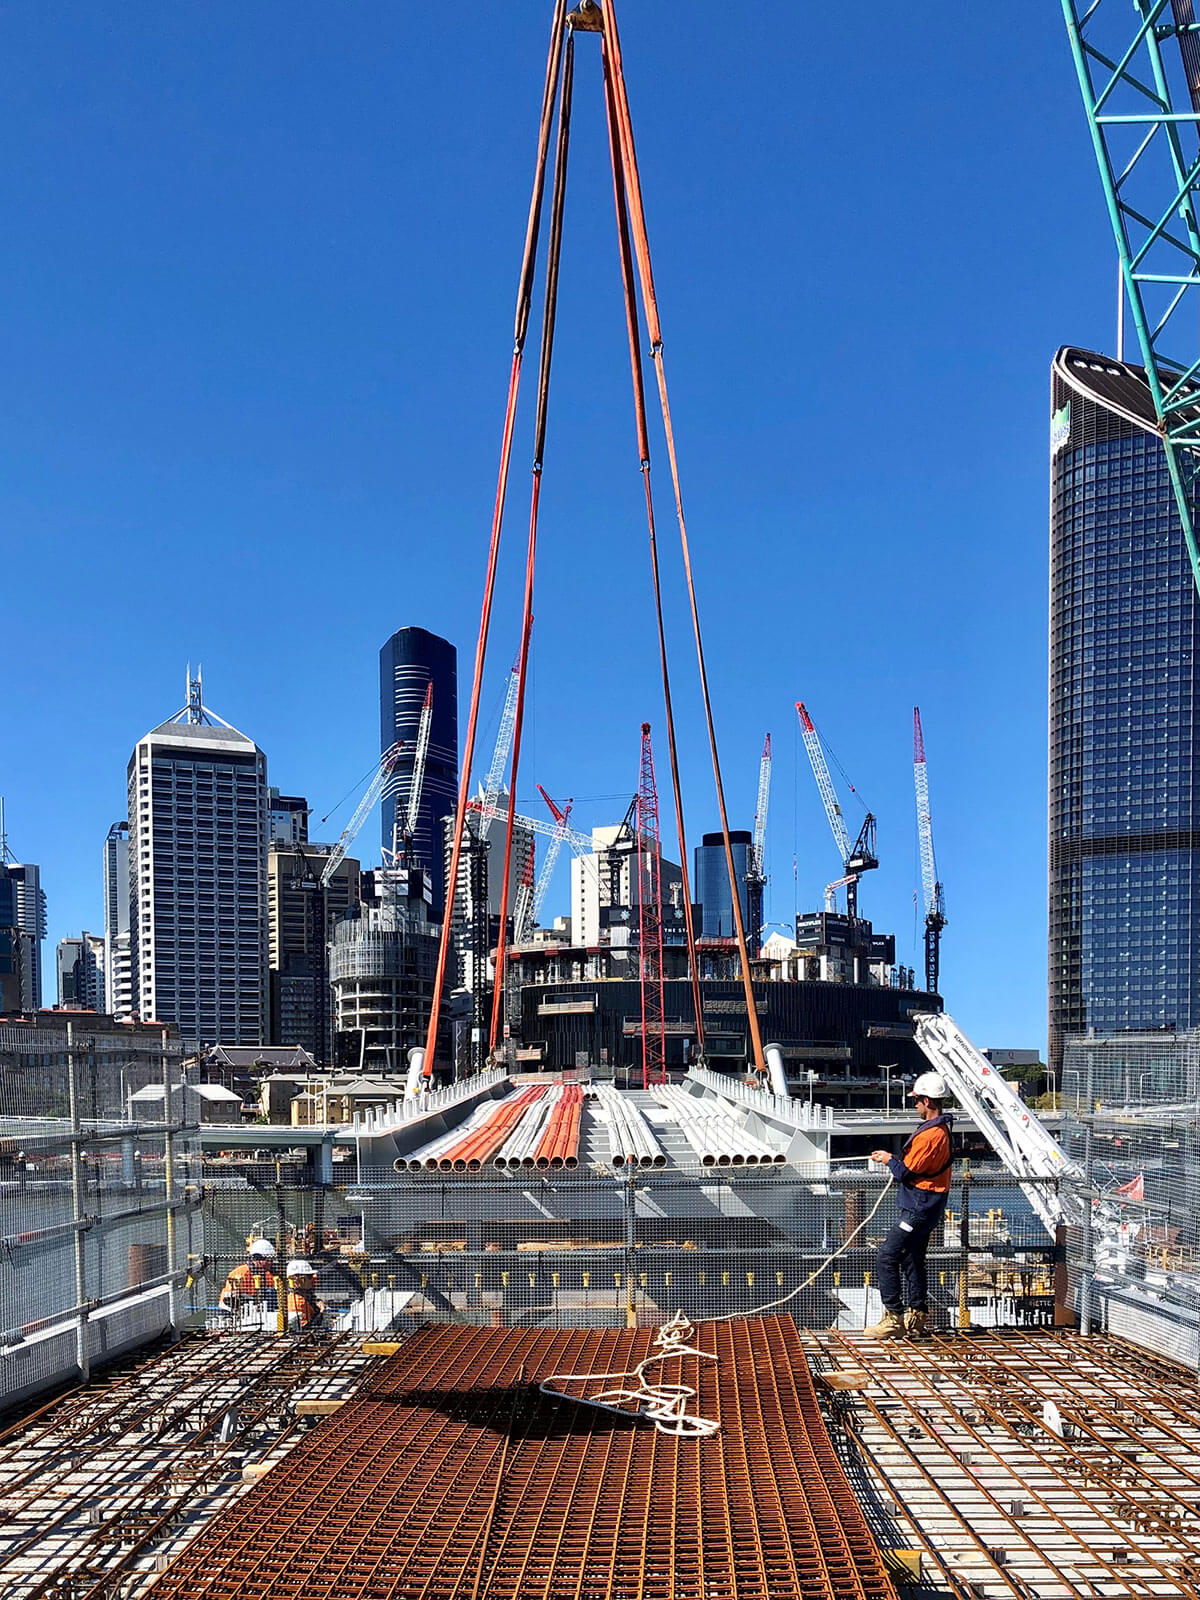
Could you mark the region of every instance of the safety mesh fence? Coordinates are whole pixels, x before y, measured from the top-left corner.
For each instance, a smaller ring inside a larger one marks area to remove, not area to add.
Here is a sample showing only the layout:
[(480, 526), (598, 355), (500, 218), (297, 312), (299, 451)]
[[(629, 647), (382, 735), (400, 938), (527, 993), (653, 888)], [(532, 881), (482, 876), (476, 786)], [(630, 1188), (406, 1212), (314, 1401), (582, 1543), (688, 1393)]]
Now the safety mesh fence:
[(177, 1042), (155, 1030), (92, 1030), (84, 1021), (0, 1025), (0, 1408), (14, 1403), (40, 1388), (67, 1380), (179, 1323), (189, 1258), (201, 1254), (200, 1169)]
[(1063, 1145), (1084, 1170), (1091, 1197), (1083, 1221), (1068, 1235), (1068, 1258), (1072, 1295), (1087, 1321), (1196, 1366), (1200, 1358), (1200, 1030), (1068, 1040), (1064, 1054), (1061, 1103), (1064, 1114)]
[[(298, 1255), (317, 1268), (317, 1295), (331, 1324), (366, 1331), (400, 1330), (432, 1320), (529, 1327), (617, 1327), (658, 1321), (681, 1310), (693, 1321), (748, 1314), (781, 1304), (807, 1326), (856, 1328), (878, 1317), (875, 1250), (896, 1217), (894, 1189), (859, 1165), (845, 1173), (785, 1166), (754, 1173), (651, 1171), (615, 1177), (397, 1175), (379, 1170), (327, 1188), (296, 1184), (274, 1163), (243, 1164), (241, 1175), (204, 1188), (205, 1271), (192, 1290), (191, 1307), (215, 1326), (274, 1324), (276, 1300), (269, 1285), (264, 1298), (226, 1296), (230, 1313), (219, 1309), (222, 1287), (254, 1238), (270, 1240), (281, 1264)], [(965, 1221), (962, 1183), (956, 1181), (944, 1223), (930, 1244), (929, 1273), (936, 1318), (946, 1326), (968, 1313), (975, 1322), (1033, 1326), (1053, 1321), (1053, 1244), (1021, 1189), (1006, 1173), (984, 1169), (973, 1172)], [(829, 1267), (808, 1283), (824, 1261), (841, 1250)]]

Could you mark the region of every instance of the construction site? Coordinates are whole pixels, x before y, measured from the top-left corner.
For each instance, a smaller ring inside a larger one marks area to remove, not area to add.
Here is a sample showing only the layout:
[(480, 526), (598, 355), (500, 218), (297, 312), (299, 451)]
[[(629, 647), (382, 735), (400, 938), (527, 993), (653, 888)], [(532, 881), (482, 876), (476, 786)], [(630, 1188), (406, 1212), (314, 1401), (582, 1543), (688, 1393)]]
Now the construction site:
[[(204, 1078), (170, 1026), (52, 1013), (0, 1025), (0, 1587), (13, 1600), (747, 1600), (1114, 1600), (1125, 1595), (1200, 1597), (1200, 1029), (1130, 1028), (1065, 1036), (1055, 1090), (1034, 1108), (943, 1007), (939, 955), (948, 912), (934, 852), (923, 726), (914, 711), (913, 752), (925, 969), (914, 973), (860, 911), (860, 880), (879, 865), (873, 814), (852, 834), (808, 705), (796, 701), (797, 725), (843, 870), (791, 937), (765, 936), (762, 895), (772, 741), (763, 748), (754, 831), (730, 830), (692, 569), (616, 0), (554, 4), (484, 591), (457, 801), (444, 835), (444, 921), (430, 916), (437, 839), (421, 837), (420, 802), (435, 706), (426, 688), (415, 750), (387, 749), (338, 845), (291, 851), (291, 872), (330, 933), (314, 1038), (355, 1040), (354, 1077), (273, 1081), (293, 1120), (214, 1118), (234, 1091)], [(516, 814), (576, 53), (600, 88), (612, 187), (661, 664), (663, 813), (674, 812), (678, 867), (666, 859), (651, 723), (640, 724), (638, 788), (619, 827), (575, 834), (568, 800), (545, 822)], [(1200, 66), (1191, 4), (1063, 6), (1165, 452), (1191, 450), (1195, 371), (1156, 366), (1150, 284), (1200, 287), (1194, 136), (1200, 120)], [(720, 825), (696, 857), (729, 891), (710, 927), (717, 891), (692, 894), (652, 488), (648, 395), (658, 397)], [(537, 407), (519, 639), (488, 777), (471, 792), (523, 355), (534, 326)], [(392, 847), (353, 916), (335, 920), (329, 905), (359, 825), (380, 800), (393, 808)], [(1130, 200), (1129, 176), (1158, 132), (1174, 166), (1157, 204)], [(561, 846), (573, 852), (571, 931), (538, 927)], [(1165, 235), (1190, 254), (1186, 279), (1139, 272)], [(902, 1249), (905, 1301), (896, 1311), (887, 1252)], [(1173, 479), (1191, 541), (1190, 465)], [(1119, 165), (1108, 144), (1132, 128), (1141, 144)], [(933, 1135), (939, 1155), (917, 1166), (914, 1141)]]

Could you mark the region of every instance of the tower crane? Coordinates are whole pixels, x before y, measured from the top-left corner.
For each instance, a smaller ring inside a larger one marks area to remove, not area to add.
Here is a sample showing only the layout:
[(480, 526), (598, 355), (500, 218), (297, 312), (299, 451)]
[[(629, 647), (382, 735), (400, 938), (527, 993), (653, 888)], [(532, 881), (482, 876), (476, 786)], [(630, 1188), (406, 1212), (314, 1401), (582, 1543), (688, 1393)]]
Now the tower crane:
[[(1192, 0), (1062, 0), (1064, 17), (1118, 253), (1120, 286), (1118, 346), (1122, 344), (1124, 305), (1128, 301), (1194, 579), (1200, 590), (1200, 553), (1196, 525), (1195, 482), (1200, 453), (1200, 213), (1197, 206), (1196, 138), (1200, 131), (1200, 52)], [(1069, 416), (1064, 418), (1063, 443), (1070, 442)]]
[[(398, 839), (394, 836), (392, 855), (398, 860), (402, 857), (406, 865), (412, 865), (412, 847), (418, 819), (431, 733), (433, 698), (433, 680), (428, 685), (420, 716), (413, 764), (403, 818), (397, 825)], [(399, 776), (394, 774), (384, 792), (395, 791), (399, 784)]]
[(877, 868), (879, 864), (875, 849), (876, 819), (868, 810), (855, 841), (851, 843), (845, 819), (832, 782), (819, 736), (803, 702), (795, 702), (802, 735), (835, 843), (842, 860), (844, 876), (827, 887), (827, 906), (834, 890), (844, 884), (846, 891), (848, 917), (857, 918), (857, 889), (859, 879), (864, 872)]
[(540, 873), (538, 877), (530, 914), (531, 927), (537, 925), (553, 873), (564, 841), (569, 831), (569, 819), (574, 799), (568, 799), (561, 811), (539, 783), (538, 790), (554, 818), (556, 826), (549, 843)]
[(761, 949), (763, 920), (763, 894), (765, 883), (765, 837), (772, 766), (772, 740), (769, 731), (765, 738), (760, 764), (753, 837), (749, 868), (746, 877), (748, 893), (748, 939), (751, 953), (756, 956)]
[(498, 815), (497, 804), (514, 736), (520, 678), (519, 679), (519, 660), (511, 669), (495, 747), (486, 779), (480, 808), (481, 812), (479, 831), (480, 839), (486, 841), (491, 825)]
[(397, 742), (388, 748), (381, 757), (379, 765), (353, 815), (326, 860), (319, 882), (322, 889), (327, 886), (383, 792), (394, 771), (403, 748), (402, 742)]
[(641, 990), (643, 1087), (666, 1083), (662, 918), (661, 847), (657, 791), (649, 723), (641, 724), (641, 765), (637, 800), (636, 857), (638, 874), (639, 960)]
[(938, 993), (940, 958), (940, 935), (946, 921), (942, 883), (938, 880), (934, 850), (925, 748), (919, 708), (914, 707), (913, 719), (914, 775), (922, 883), (925, 912), (925, 990), (931, 993)]

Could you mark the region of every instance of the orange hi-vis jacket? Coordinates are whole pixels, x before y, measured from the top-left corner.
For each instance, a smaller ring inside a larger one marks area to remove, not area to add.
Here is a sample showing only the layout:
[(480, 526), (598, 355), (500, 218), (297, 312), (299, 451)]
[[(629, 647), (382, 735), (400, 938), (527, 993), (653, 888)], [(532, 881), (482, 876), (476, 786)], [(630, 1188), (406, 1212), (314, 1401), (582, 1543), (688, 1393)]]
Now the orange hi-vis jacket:
[(315, 1300), (308, 1294), (292, 1287), (287, 1294), (287, 1311), (289, 1319), (294, 1316), (298, 1318), (301, 1330), (321, 1314)]
[(274, 1296), (277, 1286), (275, 1276), (267, 1269), (257, 1270), (247, 1262), (242, 1262), (230, 1270), (225, 1283), (223, 1294), (248, 1298), (259, 1298), (269, 1295)]
[(950, 1135), (953, 1118), (943, 1113), (920, 1124), (907, 1141), (899, 1157), (891, 1157), (888, 1167), (899, 1186), (898, 1209), (920, 1215), (940, 1210), (944, 1205), (951, 1186), (952, 1153)]

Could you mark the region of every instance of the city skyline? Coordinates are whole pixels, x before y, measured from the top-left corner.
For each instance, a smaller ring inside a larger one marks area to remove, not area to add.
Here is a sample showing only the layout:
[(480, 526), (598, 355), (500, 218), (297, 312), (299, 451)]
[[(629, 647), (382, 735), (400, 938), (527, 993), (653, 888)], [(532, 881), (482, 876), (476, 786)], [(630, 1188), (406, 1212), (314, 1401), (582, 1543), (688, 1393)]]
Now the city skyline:
[[(9, 19), (9, 147), (24, 151), (10, 205), (20, 251), (4, 270), (10, 344), (1, 387), (11, 456), (0, 505), (15, 546), (10, 582), (31, 599), (14, 620), (2, 776), (14, 849), (42, 864), (54, 939), (96, 925), (95, 848), (122, 805), (121, 754), (153, 722), (187, 658), (204, 658), (212, 698), (269, 753), (272, 781), (325, 813), (370, 769), (377, 744), (378, 644), (409, 620), (473, 650), (534, 127), (544, 8), (515, 8), (493, 37), (444, 15), (344, 14), (300, 0), (283, 41), (265, 17), (240, 18), (236, 33), (186, 0), (169, 12), (135, 0), (115, 24), (39, 8)], [(676, 427), (733, 826), (750, 827), (762, 733), (777, 739), (765, 917), (786, 922), (837, 874), (816, 796), (797, 767), (790, 702), (803, 697), (880, 821), (881, 868), (864, 889), (864, 908), (920, 965), (908, 739), (912, 705), (925, 717), (935, 824), (951, 916), (944, 940), (944, 992), (971, 1035), (998, 1044), (1036, 1042), (1045, 1030), (1045, 776), (1046, 362), (1066, 339), (1100, 350), (1113, 343), (1112, 246), (1059, 19), (1033, 7), (999, 40), (981, 17), (922, 20), (885, 73), (823, 16), (806, 44), (780, 39), (768, 13), (745, 16), (731, 51), (727, 14), (704, 0), (683, 37), (666, 14), (631, 17), (630, 81), (678, 413)], [(597, 151), (584, 140), (574, 184), (543, 492), (544, 534), (524, 772), (575, 805), (583, 827), (614, 823), (636, 783), (637, 726), (662, 717), (610, 212)], [(717, 822), (685, 635), (669, 508), (660, 517), (690, 845)], [(484, 717), (515, 654), (521, 470), (514, 475)], [(843, 83), (860, 83), (865, 110), (819, 164), (804, 154), (843, 113)], [(918, 205), (879, 185), (870, 225), (858, 196), (886, 149)], [(80, 715), (79, 662), (105, 662), (105, 691)], [(722, 107), (684, 158), (677, 135), (701, 102)], [(888, 238), (889, 294), (868, 292), (879, 236)], [(964, 173), (995, 204), (959, 219)], [(993, 217), (1007, 204), (1022, 214), (998, 247)], [(641, 64), (666, 51), (676, 67), (660, 84)], [(872, 418), (862, 412), (863, 373), (872, 373)], [(998, 149), (996, 120), (1017, 131)]]

